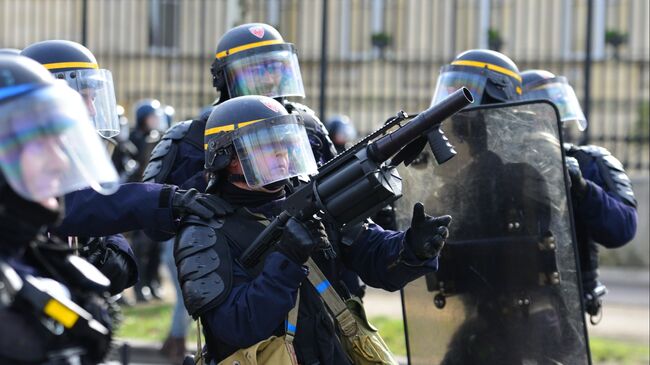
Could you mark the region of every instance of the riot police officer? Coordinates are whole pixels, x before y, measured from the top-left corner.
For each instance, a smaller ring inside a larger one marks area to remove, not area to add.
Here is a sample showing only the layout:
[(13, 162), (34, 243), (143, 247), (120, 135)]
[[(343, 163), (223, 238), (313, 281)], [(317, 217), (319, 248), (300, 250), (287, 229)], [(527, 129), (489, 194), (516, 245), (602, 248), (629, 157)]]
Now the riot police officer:
[(133, 181), (141, 181), (143, 171), (146, 166), (154, 146), (159, 142), (162, 135), (162, 131), (165, 131), (164, 124), (166, 124), (166, 118), (163, 108), (158, 100), (154, 99), (146, 99), (136, 102), (134, 106), (135, 122), (135, 129), (130, 135), (130, 140), (136, 147), (138, 151), (137, 158), (140, 167), (133, 177)]
[[(522, 82), (517, 65), (506, 55), (491, 50), (473, 49), (461, 53), (441, 69), (432, 105), (462, 85), (469, 88), (475, 99), (475, 106), (451, 117), (446, 126), (450, 128), (449, 137), (461, 152), (455, 162), (440, 169), (438, 182), (442, 188), (428, 194), (435, 206), (450, 212), (458, 221), (450, 233), (450, 240), (440, 260), (440, 271), (427, 276), (427, 298), (434, 299), (425, 304), (440, 310), (440, 315), (429, 319), (429, 326), (442, 326), (428, 329), (426, 333), (438, 332), (446, 346), (427, 345), (426, 341), (416, 351), (414, 356), (428, 359), (433, 364), (508, 364), (565, 362), (564, 347), (577, 348), (571, 341), (575, 338), (563, 321), (564, 303), (559, 290), (539, 280), (548, 272), (547, 262), (554, 262), (555, 258), (549, 259), (538, 249), (539, 243), (552, 232), (553, 202), (549, 197), (549, 176), (543, 175), (535, 158), (520, 158), (524, 149), (539, 150), (537, 142), (526, 145), (517, 142), (512, 135), (523, 137), (535, 131), (530, 128), (522, 135), (513, 132), (522, 129), (527, 120), (538, 118), (535, 108), (517, 107), (522, 93)], [(555, 147), (552, 155), (561, 161), (559, 143)], [(412, 303), (413, 291), (405, 296), (405, 303)], [(562, 241), (563, 247), (570, 247), (571, 242)], [(562, 171), (561, 165), (555, 168), (549, 171)], [(538, 145), (548, 146), (545, 140)]]
[(4, 364), (96, 364), (102, 360), (109, 348), (111, 337), (111, 321), (107, 314), (104, 293), (109, 287), (109, 280), (82, 258), (70, 255), (71, 251), (66, 244), (55, 239), (48, 239), (44, 234), (48, 226), (56, 223), (63, 216), (63, 206), (59, 199), (68, 192), (88, 186), (102, 193), (110, 192), (110, 187), (117, 183), (117, 174), (111, 165), (107, 154), (94, 131), (81, 97), (64, 83), (57, 82), (43, 66), (26, 57), (0, 55), (0, 134), (0, 320), (4, 329), (0, 339), (0, 362)]
[[(337, 154), (325, 128), (313, 111), (304, 105), (287, 100), (288, 97), (305, 97), (303, 84), (295, 48), (292, 44), (286, 43), (278, 31), (270, 25), (259, 23), (250, 23), (235, 27), (226, 32), (218, 42), (215, 59), (211, 67), (213, 85), (219, 93), (218, 104), (236, 96), (249, 95), (262, 95), (274, 98), (283, 104), (288, 112), (302, 115), (317, 162), (322, 164)], [(194, 187), (201, 191), (205, 191), (206, 183), (203, 177), (204, 156), (203, 133), (209, 113), (204, 113), (198, 119), (179, 123), (167, 132), (159, 146), (153, 153), (143, 179), (145, 181), (173, 184), (187, 188)]]
[[(174, 231), (179, 218), (187, 209), (198, 212), (208, 217), (212, 214), (207, 205), (202, 205), (196, 191), (188, 192), (177, 191), (176, 187), (153, 184), (128, 184), (120, 186), (115, 195), (105, 196), (97, 193), (91, 189), (80, 190), (71, 192), (65, 196), (66, 216), (60, 225), (52, 230), (61, 236), (85, 237), (83, 254), (93, 261), (112, 281), (111, 292), (115, 294), (134, 284), (137, 279), (137, 268), (133, 253), (124, 237), (116, 234), (136, 229), (154, 227), (160, 230)], [(82, 96), (97, 132), (102, 138), (110, 138), (119, 133), (119, 123), (111, 72), (100, 68), (94, 55), (86, 48), (78, 43), (62, 40), (49, 40), (31, 44), (20, 53), (35, 60), (43, 65), (59, 79), (64, 80)]]
[[(607, 292), (604, 285), (598, 281), (598, 244), (610, 249), (620, 247), (631, 241), (636, 233), (637, 219), (637, 204), (630, 181), (621, 164), (606, 148), (590, 145), (579, 146), (565, 142), (566, 163), (571, 181), (571, 194), (578, 247), (585, 309), (594, 323), (600, 312), (602, 296)], [(522, 72), (524, 99), (529, 100), (544, 99), (552, 101), (557, 107), (565, 130), (571, 129), (582, 131), (587, 127), (587, 121), (573, 89), (565, 77), (543, 70), (529, 70)]]
[[(309, 216), (304, 222), (292, 217), (285, 227), (276, 252), (269, 253), (263, 264), (251, 271), (239, 265), (238, 258), (264, 227), (264, 222), (278, 215), (282, 210), (288, 178), (316, 172), (316, 165), (304, 126), (298, 115), (290, 114), (278, 101), (262, 96), (240, 96), (216, 105), (209, 118), (205, 129), (206, 169), (209, 178), (207, 191), (218, 195), (234, 209), (220, 220), (206, 221), (188, 218), (182, 226), (175, 247), (175, 255), (186, 307), (192, 316), (202, 319), (210, 359), (219, 362), (234, 352), (276, 335), (281, 336), (285, 333), (284, 320), (294, 304), (300, 287), (300, 296), (294, 345), (299, 363), (351, 364), (336, 337), (332, 322), (317, 292), (306, 279), (307, 273), (303, 265), (312, 256), (339, 295), (345, 295), (337, 276), (346, 268), (355, 272), (369, 285), (393, 291), (399, 289), (411, 280), (436, 269), (438, 252), (442, 248), (451, 218), (447, 216), (436, 218), (425, 215), (422, 205), (415, 205), (412, 227), (406, 232), (385, 231), (375, 224), (359, 225), (343, 233), (325, 230), (319, 221)], [(197, 272), (197, 265), (207, 259), (218, 264)], [(335, 253), (331, 255), (330, 242)]]
[(349, 117), (345, 115), (335, 115), (335, 116), (328, 118), (325, 124), (330, 138), (334, 144), (338, 153), (339, 153), (350, 147), (357, 135), (357, 131), (351, 122)]
[[(250, 23), (235, 27), (226, 32), (218, 42), (215, 58), (211, 66), (211, 70), (213, 85), (219, 93), (218, 104), (237, 96), (259, 94), (274, 98), (283, 104), (288, 112), (299, 115), (303, 118), (314, 156), (318, 164), (326, 162), (336, 155), (336, 149), (328, 136), (327, 130), (312, 110), (305, 105), (288, 100), (289, 97), (305, 97), (301, 74), (295, 48), (292, 44), (286, 43), (279, 32), (270, 25), (259, 23)], [(150, 162), (144, 173), (143, 181), (172, 184), (185, 189), (195, 188), (200, 191), (206, 191), (206, 182), (204, 175), (204, 148), (203, 135), (210, 108), (197, 119), (179, 123), (165, 133), (162, 140), (152, 153)], [(362, 298), (364, 292), (364, 287), (355, 275), (349, 274), (346, 280), (349, 291)]]

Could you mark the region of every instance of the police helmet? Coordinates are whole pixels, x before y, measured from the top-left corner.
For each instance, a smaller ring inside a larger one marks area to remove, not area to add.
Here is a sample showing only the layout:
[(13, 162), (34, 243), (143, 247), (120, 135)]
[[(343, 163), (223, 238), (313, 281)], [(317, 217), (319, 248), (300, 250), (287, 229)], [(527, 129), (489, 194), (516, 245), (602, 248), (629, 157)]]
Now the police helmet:
[(546, 70), (528, 70), (521, 73), (522, 79), (523, 94), (522, 99), (527, 100), (543, 99), (552, 101), (558, 109), (560, 114), (560, 119), (563, 123), (568, 122), (575, 122), (580, 131), (584, 131), (587, 126), (587, 121), (581, 108), (574, 90), (567, 80), (565, 76), (558, 76)]
[(213, 84), (221, 93), (221, 100), (244, 95), (261, 95), (276, 98), (291, 96), (305, 97), (304, 89), (296, 52), (294, 45), (285, 42), (279, 32), (271, 26), (263, 23), (251, 23), (241, 25), (231, 29), (222, 36), (218, 43), (215, 59), (211, 67), (213, 78)]
[(29, 201), (46, 203), (69, 192), (90, 186), (101, 193), (113, 193), (118, 185), (118, 176), (107, 154), (89, 121), (88, 113), (79, 94), (62, 82), (57, 82), (42, 65), (26, 57), (11, 55), (0, 55), (0, 185), (3, 189), (8, 185), (12, 191)]
[(153, 130), (163, 130), (166, 119), (161, 103), (155, 99), (144, 99), (137, 101), (134, 107), (136, 124), (136, 130), (142, 130), (147, 132)]
[(496, 51), (481, 49), (472, 49), (459, 54), (449, 65), (443, 66), (439, 75), (435, 92), (431, 105), (435, 104), (463, 86), (469, 89), (480, 105), (518, 100), (522, 94), (521, 79), (518, 68), (510, 58)]
[(20, 55), (21, 51), (21, 50), (13, 48), (0, 48), (0, 54), (11, 55)]
[(330, 139), (337, 145), (344, 145), (352, 142), (357, 136), (357, 132), (350, 120), (349, 116), (343, 115), (336, 115), (331, 117), (326, 120), (325, 125), (329, 133)]
[(163, 107), (164, 121), (164, 126), (163, 130), (166, 130), (171, 127), (174, 123), (175, 109), (170, 105), (166, 105)]
[(245, 181), (252, 189), (283, 181), (294, 176), (312, 174), (318, 171), (301, 117), (288, 113), (282, 104), (271, 98), (262, 96), (244, 96), (231, 99), (214, 107), (206, 124), (204, 143), (206, 151), (205, 167), (210, 177), (208, 191), (217, 183), (219, 172), (228, 166), (235, 153), (239, 160), (243, 171)]
[(119, 124), (112, 76), (109, 70), (100, 68), (94, 55), (85, 47), (75, 42), (64, 40), (48, 40), (35, 43), (24, 49), (21, 54), (33, 59), (42, 64), (59, 79), (65, 80), (71, 87), (79, 92), (84, 100), (97, 131), (102, 137), (107, 138), (113, 137), (119, 133)]

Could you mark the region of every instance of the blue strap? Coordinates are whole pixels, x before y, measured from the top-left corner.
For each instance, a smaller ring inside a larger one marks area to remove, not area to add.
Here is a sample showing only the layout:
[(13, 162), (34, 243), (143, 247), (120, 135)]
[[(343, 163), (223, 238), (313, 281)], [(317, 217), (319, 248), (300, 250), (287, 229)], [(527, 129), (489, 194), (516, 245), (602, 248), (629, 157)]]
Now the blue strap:
[(321, 294), (331, 285), (328, 280), (324, 280), (315, 287), (319, 294)]
[(296, 331), (296, 325), (291, 323), (290, 324), (288, 320), (285, 321), (286, 325), (286, 331), (288, 332), (295, 333)]

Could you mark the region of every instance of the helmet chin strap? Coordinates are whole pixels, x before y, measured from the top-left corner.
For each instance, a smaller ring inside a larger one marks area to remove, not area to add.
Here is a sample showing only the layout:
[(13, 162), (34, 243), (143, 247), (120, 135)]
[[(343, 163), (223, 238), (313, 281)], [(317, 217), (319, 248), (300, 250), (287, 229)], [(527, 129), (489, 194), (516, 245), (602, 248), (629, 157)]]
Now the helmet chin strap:
[(234, 184), (237, 183), (244, 183), (245, 187), (240, 186), (237, 184), (236, 185), (247, 190), (264, 192), (273, 193), (283, 189), (285, 185), (289, 183), (289, 179), (285, 179), (268, 184), (261, 187), (255, 188), (251, 188), (247, 183), (243, 174), (230, 174), (227, 178), (229, 182)]

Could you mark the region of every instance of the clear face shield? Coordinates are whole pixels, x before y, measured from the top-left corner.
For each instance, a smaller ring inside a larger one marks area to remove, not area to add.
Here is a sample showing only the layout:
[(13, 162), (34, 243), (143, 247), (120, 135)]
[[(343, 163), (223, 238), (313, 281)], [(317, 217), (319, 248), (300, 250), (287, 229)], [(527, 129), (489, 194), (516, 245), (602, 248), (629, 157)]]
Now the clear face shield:
[(229, 62), (225, 68), (226, 83), (231, 97), (250, 95), (260, 95), (273, 98), (293, 96), (305, 97), (304, 89), (296, 52), (292, 49), (280, 49), (267, 52), (246, 55)]
[(304, 125), (298, 122), (295, 116), (287, 115), (263, 120), (234, 131), (232, 138), (233, 145), (241, 164), (246, 182), (252, 188), (259, 187), (296, 176), (313, 174), (317, 172), (317, 166), (312, 152)]
[(69, 86), (76, 90), (80, 93), (87, 108), (96, 130), (99, 135), (105, 138), (113, 137), (120, 133), (120, 129), (113, 80), (110, 71), (103, 69), (79, 69), (62, 73)]
[(0, 105), (0, 167), (5, 178), (14, 191), (26, 199), (39, 202), (52, 198), (59, 197), (76, 190), (89, 187), (103, 194), (113, 193), (118, 187), (118, 176), (99, 138), (90, 123), (87, 110), (78, 93), (74, 91), (64, 84), (57, 84), (41, 88)]
[(561, 76), (546, 80), (538, 85), (534, 85), (524, 92), (524, 100), (531, 100), (543, 99), (552, 101), (558, 109), (560, 114), (560, 119), (565, 126), (570, 122), (575, 125), (580, 132), (585, 130), (587, 126), (587, 122), (576, 95), (573, 89), (565, 77)]
[(435, 92), (431, 102), (431, 106), (436, 104), (461, 87), (465, 87), (470, 90), (475, 100), (482, 100), (486, 85), (487, 81), (487, 77), (478, 73), (451, 70), (450, 71), (446, 65), (442, 70), (438, 78)]

